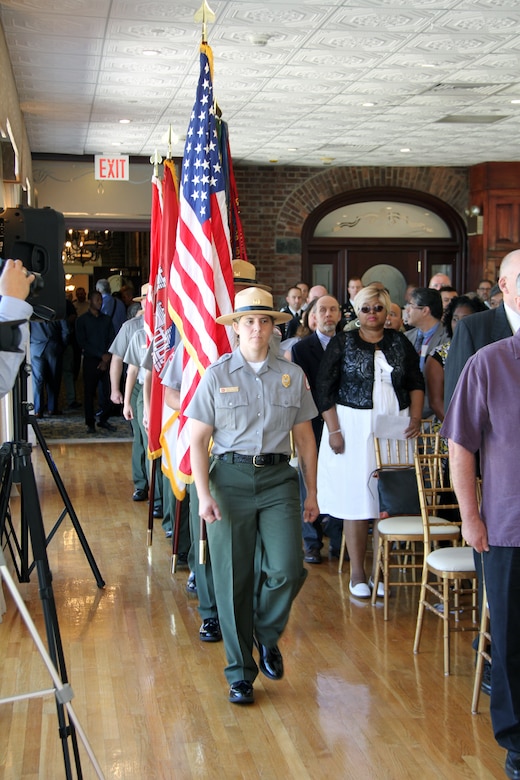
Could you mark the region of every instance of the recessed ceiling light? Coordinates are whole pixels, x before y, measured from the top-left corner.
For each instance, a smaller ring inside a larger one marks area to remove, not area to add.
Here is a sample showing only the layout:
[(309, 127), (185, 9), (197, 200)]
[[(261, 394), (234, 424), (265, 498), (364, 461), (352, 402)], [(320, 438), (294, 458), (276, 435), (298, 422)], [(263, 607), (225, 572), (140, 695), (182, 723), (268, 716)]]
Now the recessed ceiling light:
[(511, 102), (511, 104), (520, 104), (520, 99), (513, 99), (509, 102)]
[(246, 39), (251, 43), (256, 46), (266, 46), (270, 39), (275, 37), (267, 33), (251, 33), (246, 36)]
[(297, 148), (295, 147), (288, 147), (287, 151), (291, 152), (296, 151), (297, 151)]
[(160, 52), (159, 50), (148, 49), (142, 51), (143, 56), (148, 56), (150, 57), (157, 56), (161, 53)]
[(402, 148), (401, 147), (400, 152), (405, 153), (407, 153), (411, 151), (411, 149), (409, 148)]
[(436, 66), (432, 63), (421, 63), (421, 65), (420, 66), (424, 68), (433, 68)]
[(120, 119), (119, 122), (121, 124), (130, 124), (131, 122), (131, 120), (129, 119)]
[(365, 102), (361, 105), (364, 107), (371, 107), (375, 106), (375, 103), (371, 102)]
[(120, 146), (123, 144), (120, 142), (112, 142), (111, 146)]

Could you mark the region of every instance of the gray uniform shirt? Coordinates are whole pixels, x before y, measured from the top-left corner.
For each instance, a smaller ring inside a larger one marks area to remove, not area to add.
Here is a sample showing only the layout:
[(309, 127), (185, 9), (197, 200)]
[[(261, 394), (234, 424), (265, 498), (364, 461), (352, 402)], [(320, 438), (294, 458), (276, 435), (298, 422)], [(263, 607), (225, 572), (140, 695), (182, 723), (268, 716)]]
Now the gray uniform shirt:
[(266, 453), (277, 453), (291, 455), (290, 432), (295, 424), (310, 420), (318, 414), (306, 377), (300, 367), (269, 351), (268, 358), (256, 374), (237, 348), (233, 353), (225, 355), (207, 369), (186, 411), (187, 417), (196, 419), (213, 427), (214, 455), (232, 451), (247, 455)]
[(134, 333), (123, 358), (124, 362), (130, 365), (139, 367), (137, 378), (138, 384), (144, 384), (145, 372), (142, 366), (142, 361), (147, 349), (146, 338), (146, 333), (143, 327)]
[(160, 378), (163, 385), (169, 388), (180, 391), (182, 383), (182, 365), (184, 348), (182, 342), (177, 347), (164, 366)]
[(142, 315), (140, 315), (124, 322), (122, 326), (109, 348), (109, 352), (123, 359), (127, 350), (131, 340), (136, 331), (143, 329), (144, 325), (144, 319)]

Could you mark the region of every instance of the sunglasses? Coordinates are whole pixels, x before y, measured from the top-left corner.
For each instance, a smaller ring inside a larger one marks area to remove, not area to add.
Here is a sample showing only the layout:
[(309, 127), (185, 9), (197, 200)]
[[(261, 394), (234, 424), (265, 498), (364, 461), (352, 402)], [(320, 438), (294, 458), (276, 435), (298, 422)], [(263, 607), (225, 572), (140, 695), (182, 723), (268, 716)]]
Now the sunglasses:
[(379, 304), (372, 306), (365, 305), (360, 308), (360, 312), (364, 314), (375, 313), (381, 313), (385, 308), (383, 305)]

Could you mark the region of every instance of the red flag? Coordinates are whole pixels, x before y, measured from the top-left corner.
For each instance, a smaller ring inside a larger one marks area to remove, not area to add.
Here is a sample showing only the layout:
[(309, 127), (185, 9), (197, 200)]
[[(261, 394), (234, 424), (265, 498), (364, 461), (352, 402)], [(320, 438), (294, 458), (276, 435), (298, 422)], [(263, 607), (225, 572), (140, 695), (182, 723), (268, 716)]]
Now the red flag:
[(160, 437), (163, 423), (164, 389), (160, 379), (160, 375), (171, 349), (172, 339), (172, 322), (168, 307), (167, 283), (174, 254), (178, 215), (178, 185), (173, 161), (167, 159), (164, 163), (164, 171), (162, 183), (162, 224), (160, 249), (154, 282), (153, 297), (154, 301), (153, 320), (153, 362), (148, 431), (148, 445), (149, 455), (152, 459), (160, 456), (162, 452)]
[(154, 323), (155, 295), (155, 280), (159, 263), (161, 242), (162, 224), (162, 184), (155, 172), (152, 178), (151, 232), (150, 243), (150, 269), (148, 293), (144, 309), (144, 324), (147, 335), (147, 344), (153, 339)]
[(232, 350), (232, 330), (215, 323), (216, 316), (232, 312), (234, 293), (230, 240), (222, 160), (213, 94), (212, 75), (212, 50), (207, 44), (201, 44), (200, 75), (195, 102), (188, 130), (183, 160), (179, 201), (179, 217), (175, 255), (170, 274), (172, 317), (182, 336), (184, 345), (184, 358), (178, 440), (178, 467), (185, 480), (189, 481), (191, 474), (189, 458), (189, 437), (184, 413), (205, 369), (221, 355)]

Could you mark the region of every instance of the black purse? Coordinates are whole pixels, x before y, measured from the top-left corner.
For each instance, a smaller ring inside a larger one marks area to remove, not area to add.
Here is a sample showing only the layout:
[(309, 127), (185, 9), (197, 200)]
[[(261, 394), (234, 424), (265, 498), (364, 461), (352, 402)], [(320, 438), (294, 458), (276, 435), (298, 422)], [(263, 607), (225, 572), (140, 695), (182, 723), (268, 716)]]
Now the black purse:
[(421, 511), (417, 481), (414, 467), (388, 467), (376, 471), (380, 508), (380, 513), (387, 513), (390, 517), (401, 515), (420, 515)]

